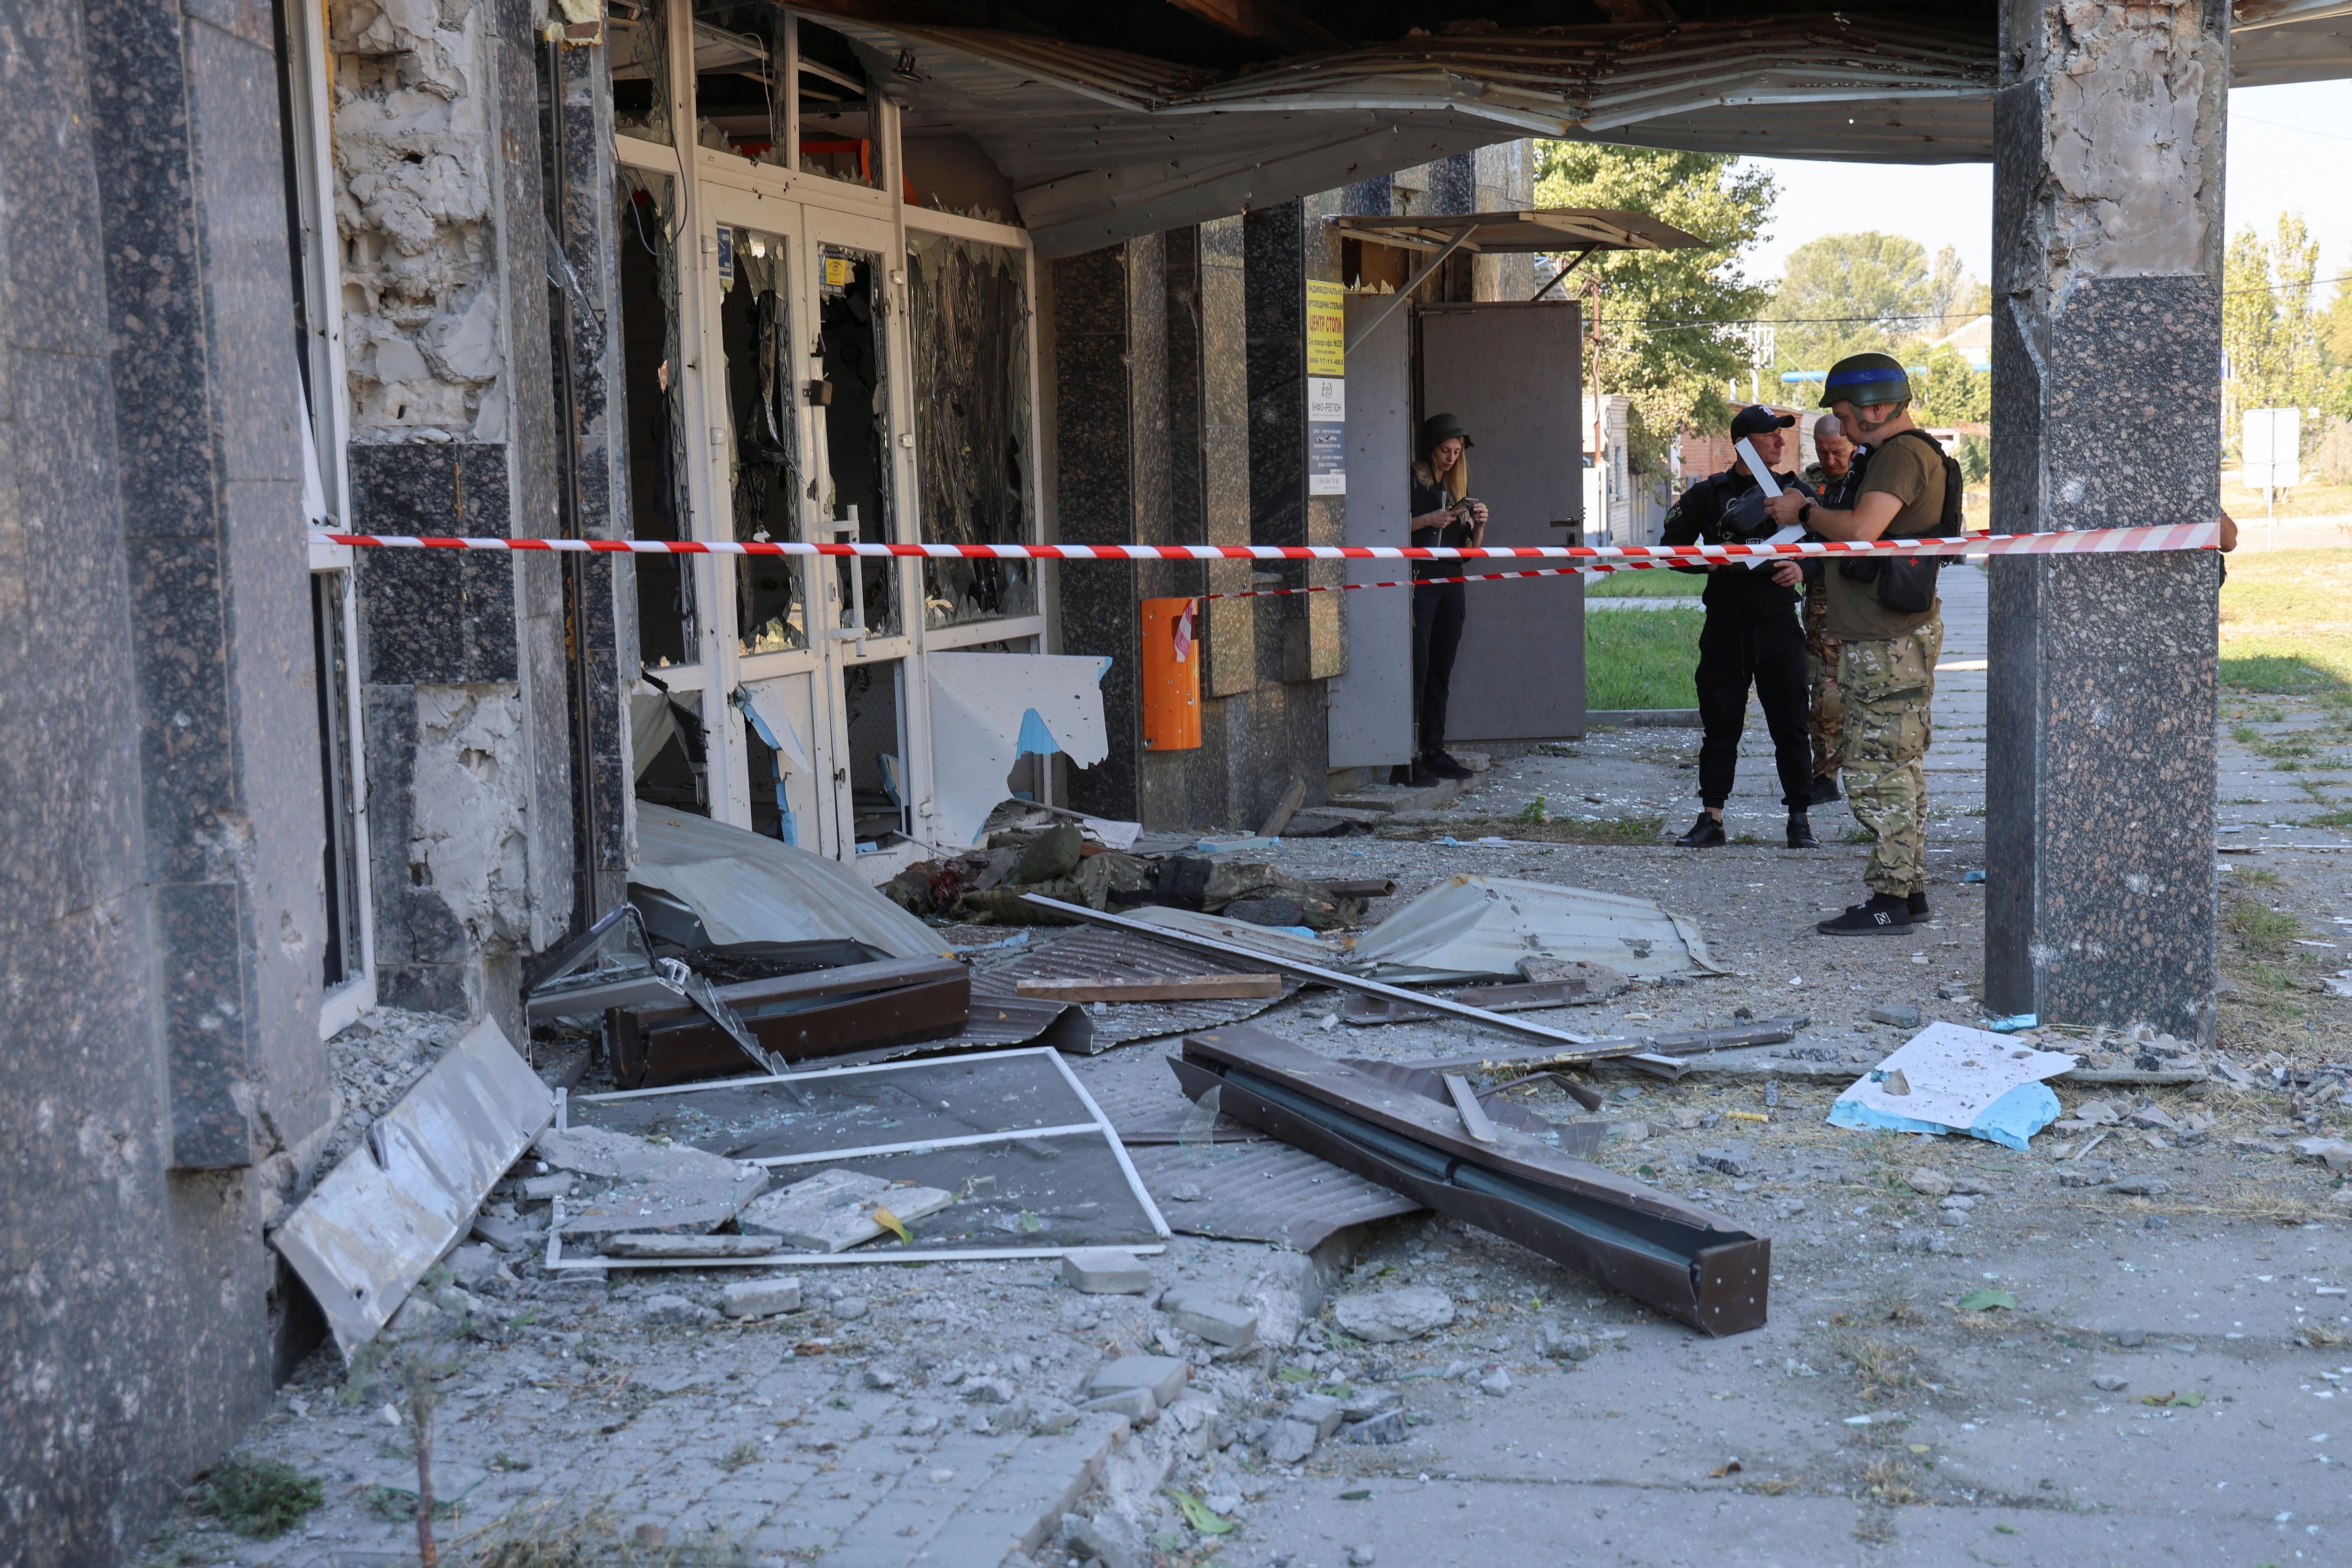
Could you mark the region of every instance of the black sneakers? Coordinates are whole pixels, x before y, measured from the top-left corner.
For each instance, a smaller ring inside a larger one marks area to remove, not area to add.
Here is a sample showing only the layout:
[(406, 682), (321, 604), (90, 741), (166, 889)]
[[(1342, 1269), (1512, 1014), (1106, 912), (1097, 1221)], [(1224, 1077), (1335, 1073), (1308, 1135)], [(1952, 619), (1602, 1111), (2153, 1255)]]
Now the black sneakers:
[(1811, 803), (1814, 805), (1833, 804), (1841, 797), (1836, 774), (1816, 774), (1811, 783)]
[(1786, 828), (1786, 845), (1792, 848), (1811, 848), (1819, 847), (1819, 843), (1811, 826), (1808, 815), (1797, 812), (1789, 817)]
[(1908, 894), (1906, 900), (1907, 912), (1913, 921), (1922, 921), (1930, 918), (1930, 911), (1926, 894), (1924, 890)]
[(1441, 750), (1424, 754), (1420, 760), (1420, 766), (1439, 779), (1466, 779), (1474, 776), (1473, 771), (1454, 759), (1448, 753)]
[(1817, 932), (1829, 935), (1877, 934), (1908, 934), (1913, 923), (1907, 899), (1899, 895), (1874, 893), (1867, 902), (1848, 908), (1840, 917), (1817, 923)]
[(1703, 811), (1691, 829), (1675, 841), (1678, 846), (1686, 848), (1696, 848), (1724, 845), (1727, 841), (1727, 836), (1721, 820)]

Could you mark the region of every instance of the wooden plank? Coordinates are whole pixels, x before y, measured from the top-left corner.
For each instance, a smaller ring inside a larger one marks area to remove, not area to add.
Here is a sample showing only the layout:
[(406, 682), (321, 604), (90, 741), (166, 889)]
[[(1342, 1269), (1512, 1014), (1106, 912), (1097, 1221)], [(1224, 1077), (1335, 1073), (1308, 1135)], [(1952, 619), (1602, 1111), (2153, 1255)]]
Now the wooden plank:
[(1020, 996), (1066, 1002), (1153, 1002), (1268, 998), (1281, 995), (1282, 978), (1276, 973), (1225, 973), (1130, 981), (1107, 978), (1051, 979), (1022, 979), (1015, 987)]
[(1281, 834), (1304, 801), (1307, 785), (1303, 776), (1294, 774), (1286, 791), (1272, 812), (1265, 820), (1260, 829), (1260, 836), (1271, 837)]

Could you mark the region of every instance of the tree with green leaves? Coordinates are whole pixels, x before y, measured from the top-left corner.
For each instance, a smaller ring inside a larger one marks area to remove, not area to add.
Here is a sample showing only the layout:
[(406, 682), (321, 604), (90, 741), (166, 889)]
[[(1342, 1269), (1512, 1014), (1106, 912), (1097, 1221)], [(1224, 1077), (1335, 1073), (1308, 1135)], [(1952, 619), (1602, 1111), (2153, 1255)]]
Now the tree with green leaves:
[(2328, 380), (2324, 409), (2337, 420), (2352, 420), (2352, 275), (2337, 278), (2334, 299), (2320, 325), (2322, 356)]
[[(2222, 331), (2225, 363), (2223, 437), (2226, 450), (2238, 451), (2246, 410), (2268, 407), (2320, 408), (2332, 390), (2323, 358), (2322, 323), (2315, 299), (2319, 247), (2298, 212), (2280, 215), (2274, 244), (2267, 244), (2251, 225), (2232, 237), (2225, 257)], [(2316, 437), (2316, 421), (2305, 417), (2305, 435)]]
[(1744, 322), (1760, 313), (1769, 291), (1743, 276), (1739, 256), (1759, 239), (1777, 193), (1771, 175), (1727, 156), (1570, 142), (1537, 142), (1535, 200), (1539, 207), (1589, 207), (1644, 212), (1708, 242), (1705, 249), (1596, 253), (1560, 286), (1571, 294), (1583, 294), (1591, 317), (1586, 377), (1592, 392), (1630, 396), (1636, 416), (1630, 457), (1637, 469), (1657, 473), (1680, 427), (1723, 430), (1730, 418), (1724, 385), (1747, 372), (1752, 359)]
[(1941, 335), (1940, 313), (1960, 287), (1957, 255), (1950, 258), (1955, 275), (1940, 279), (1931, 273), (1925, 247), (1908, 237), (1871, 231), (1822, 237), (1791, 250), (1767, 314), (1774, 323), (1776, 370), (1821, 372), (1841, 358), (1864, 352), (1901, 353), (1925, 336)]
[(1913, 416), (1921, 426), (1990, 425), (1991, 416), (1990, 372), (1979, 372), (1949, 346), (1938, 346), (1927, 352), (1924, 372), (1912, 377), (1914, 401)]

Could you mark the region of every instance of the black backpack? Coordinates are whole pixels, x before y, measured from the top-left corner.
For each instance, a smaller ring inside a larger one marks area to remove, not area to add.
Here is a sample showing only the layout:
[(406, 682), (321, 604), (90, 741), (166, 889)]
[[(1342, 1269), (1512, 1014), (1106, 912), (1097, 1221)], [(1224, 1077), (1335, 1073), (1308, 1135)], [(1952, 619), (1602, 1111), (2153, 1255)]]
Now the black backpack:
[[(1936, 574), (1943, 565), (1962, 558), (1955, 556), (1873, 557), (1840, 562), (1840, 574), (1851, 580), (1874, 582), (1881, 606), (1899, 614), (1920, 614), (1931, 609), (1936, 600)], [(1927, 432), (1915, 428), (1897, 433), (1895, 439), (1908, 435), (1928, 444), (1941, 462), (1945, 484), (1941, 513), (1936, 526), (1917, 537), (1959, 537), (1963, 531), (1965, 479), (1958, 463)]]

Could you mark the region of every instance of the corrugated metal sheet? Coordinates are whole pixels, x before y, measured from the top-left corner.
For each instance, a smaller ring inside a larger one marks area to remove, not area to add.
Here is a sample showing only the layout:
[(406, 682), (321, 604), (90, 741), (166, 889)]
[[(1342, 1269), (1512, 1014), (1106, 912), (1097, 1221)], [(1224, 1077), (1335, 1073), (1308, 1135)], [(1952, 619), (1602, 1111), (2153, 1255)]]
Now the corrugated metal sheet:
[[(929, 127), (971, 134), (1014, 183), (1018, 205), (1042, 255), (1054, 257), (1325, 189), (1517, 136), (1577, 137), (1715, 151), (1932, 162), (1989, 158), (1995, 49), (1988, 28), (1819, 16), (1671, 26), (1611, 25), (1393, 41), (1302, 57), (1223, 75), (1036, 35), (887, 20), (887, 8), (865, 4), (853, 17), (811, 4), (792, 7), (843, 33), (869, 51), (869, 69)], [(912, 78), (894, 69), (910, 53)]]
[(846, 937), (866, 943), (890, 956), (910, 958), (944, 953), (948, 946), (929, 927), (859, 880), (840, 864), (755, 833), (643, 800), (637, 805), (638, 856), (630, 880), (667, 893), (692, 907), (714, 943), (786, 942)]
[(1273, 1242), (1307, 1252), (1345, 1226), (1420, 1211), (1421, 1205), (1290, 1145), (1272, 1141), (1234, 1145), (1221, 1142), (1206, 1153), (1176, 1143), (1129, 1148), (1129, 1159), (1174, 1231), (1224, 1239)]
[[(989, 970), (990, 979), (1011, 986), (1023, 980), (1106, 978), (1134, 981), (1177, 978), (1199, 974), (1255, 973), (1246, 963), (1205, 955), (1118, 931), (1083, 927)], [(1099, 1014), (1088, 1015), (1098, 1050), (1131, 1040), (1150, 1038), (1244, 1020), (1273, 1007), (1280, 997), (1196, 1001), (1107, 1004)], [(1285, 980), (1283, 997), (1297, 993), (1298, 982)]]
[(1349, 968), (1392, 982), (1433, 982), (1517, 974), (1520, 959), (1538, 956), (1602, 964), (1636, 976), (1717, 971), (1696, 925), (1643, 899), (1528, 881), (1459, 875), (1423, 892), (1354, 942)]

